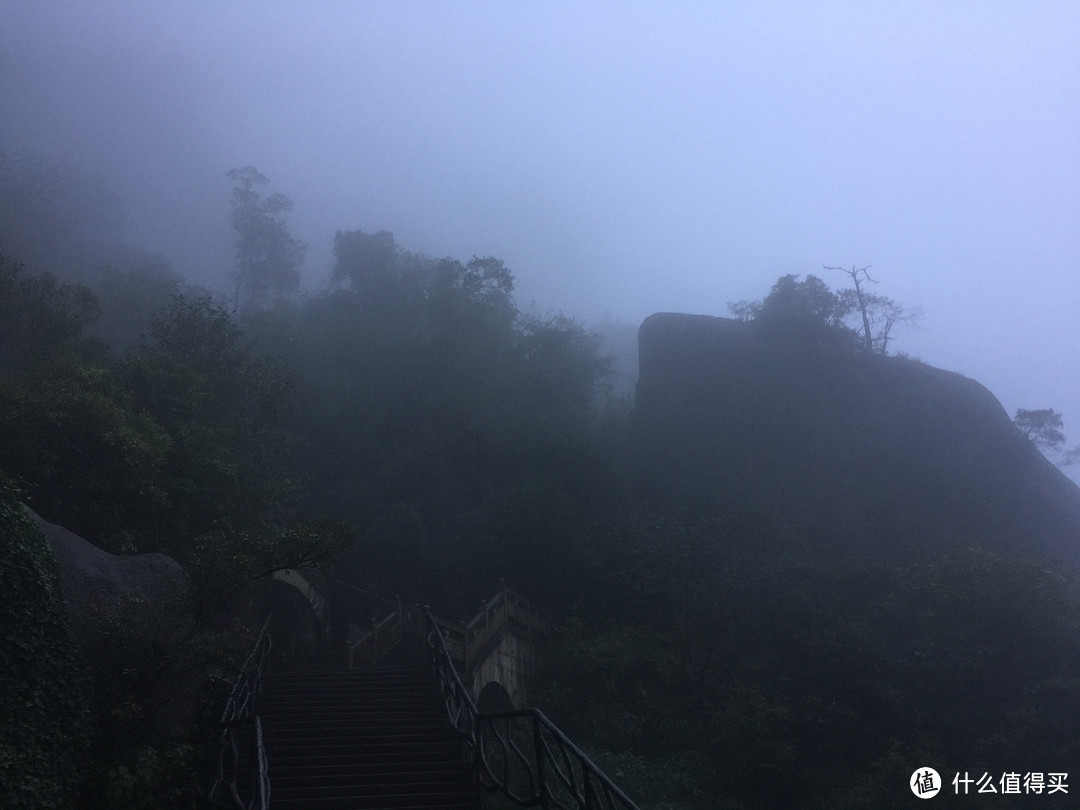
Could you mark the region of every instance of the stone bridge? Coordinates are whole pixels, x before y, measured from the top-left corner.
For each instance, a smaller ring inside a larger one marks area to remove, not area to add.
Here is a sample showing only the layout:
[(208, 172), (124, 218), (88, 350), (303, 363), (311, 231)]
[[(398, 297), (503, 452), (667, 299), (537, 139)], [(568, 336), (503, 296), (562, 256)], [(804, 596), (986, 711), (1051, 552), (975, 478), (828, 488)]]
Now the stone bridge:
[[(275, 573), (270, 586), (270, 608), (274, 613), (272, 629), (278, 647), (287, 657), (301, 659), (344, 647), (348, 668), (367, 666), (379, 662), (397, 647), (425, 645), (424, 608), (406, 606), (335, 580), (322, 581), (305, 572), (289, 569)], [(528, 708), (540, 652), (547, 638), (547, 628), (538, 610), (526, 598), (507, 588), (501, 580), (498, 592), (490, 601), (482, 602), (478, 613), (469, 623), (452, 623), (433, 616), (464, 684), (471, 689), (473, 701), (482, 713)], [(346, 620), (349, 615), (378, 615), (365, 629)]]

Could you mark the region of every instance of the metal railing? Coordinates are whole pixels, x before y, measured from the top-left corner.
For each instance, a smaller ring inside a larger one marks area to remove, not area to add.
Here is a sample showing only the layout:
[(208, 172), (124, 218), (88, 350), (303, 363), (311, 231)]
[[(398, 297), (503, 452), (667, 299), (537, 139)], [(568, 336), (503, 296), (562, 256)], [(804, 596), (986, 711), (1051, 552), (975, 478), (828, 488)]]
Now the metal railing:
[[(255, 711), (255, 701), (261, 691), (263, 668), (272, 646), (268, 617), (252, 650), (235, 680), (220, 721), (222, 731), (217, 776), (210, 792), (211, 801), (218, 804), (227, 804), (242, 810), (267, 810), (270, 799), (270, 788), (261, 721)], [(249, 781), (241, 779), (242, 752), (250, 757)], [(250, 789), (250, 794), (246, 800), (241, 795)]]
[[(514, 622), (523, 632), (528, 642), (536, 635), (547, 636), (547, 628), (539, 613), (526, 598), (507, 588), (500, 579), (500, 590), (492, 600), (482, 602), (478, 613), (469, 623), (455, 624), (432, 615), (430, 619), (440, 627), (444, 643), (453, 659), (461, 662), (468, 668), (489, 651), (489, 645), (498, 639), (509, 623)], [(348, 668), (375, 663), (407, 633), (419, 640), (423, 639), (425, 630), (421, 623), (423, 609), (418, 605), (411, 608), (404, 607), (400, 601), (377, 597), (391, 610), (380, 620), (372, 619), (370, 631), (348, 644)]]
[(473, 762), (481, 785), (490, 792), (498, 791), (522, 807), (539, 807), (543, 810), (639, 810), (638, 806), (538, 709), (488, 713), (479, 713), (470, 694), (461, 681), (438, 621), (425, 609), (428, 630), (427, 643), (449, 720), (458, 735), (467, 758)]
[(476, 730), (476, 719), (479, 713), (471, 696), (463, 684), (455, 666), (454, 660), (449, 651), (438, 621), (431, 613), (429, 609), (425, 608), (424, 614), (427, 631), (426, 642), (440, 692), (443, 696), (446, 712), (452, 726), (472, 757), (475, 753)]
[[(479, 783), (490, 792), (499, 792), (521, 806), (546, 810), (639, 810), (635, 804), (571, 741), (538, 709), (488, 713), (479, 712), (458, 671), (456, 660), (466, 669), (478, 658), (482, 658), (512, 622), (527, 635), (536, 632), (547, 633), (543, 622), (528, 600), (501, 585), (500, 592), (468, 624), (454, 625), (434, 617), (428, 608), (406, 611), (398, 600), (393, 611), (374, 625), (369, 633), (349, 646), (349, 663), (375, 661), (408, 633), (425, 640), (448, 718), (476, 772)], [(261, 691), (263, 669), (272, 646), (268, 617), (252, 650), (234, 682), (222, 716), (218, 774), (209, 796), (214, 803), (244, 810), (267, 810), (271, 798), (262, 724), (255, 705)], [(244, 762), (248, 763), (247, 774), (240, 772)]]
[(480, 714), (477, 718), (477, 736), (476, 749), (479, 753), (480, 781), (487, 789), (499, 791), (521, 806), (575, 810), (637, 810), (637, 805), (537, 708), (526, 710)]
[(380, 621), (373, 619), (370, 631), (355, 641), (348, 644), (347, 666), (351, 669), (357, 666), (374, 663), (400, 641), (404, 633), (405, 627), (410, 617), (398, 600), (396, 609), (387, 615)]
[(639, 810), (635, 804), (570, 740), (538, 709), (488, 713), (479, 712), (458, 671), (459, 664), (465, 672), (478, 660), (483, 658), (511, 624), (529, 639), (535, 634), (546, 637), (547, 629), (539, 613), (526, 598), (509, 589), (500, 580), (500, 590), (470, 622), (456, 625), (434, 616), (427, 607), (405, 608), (400, 601), (374, 597), (390, 611), (380, 620), (373, 620), (370, 631), (349, 645), (349, 667), (376, 662), (407, 634), (425, 641), (443, 699), (446, 714), (461, 743), (465, 758), (473, 763), (480, 784), (489, 791), (501, 793), (520, 806), (554, 810)]

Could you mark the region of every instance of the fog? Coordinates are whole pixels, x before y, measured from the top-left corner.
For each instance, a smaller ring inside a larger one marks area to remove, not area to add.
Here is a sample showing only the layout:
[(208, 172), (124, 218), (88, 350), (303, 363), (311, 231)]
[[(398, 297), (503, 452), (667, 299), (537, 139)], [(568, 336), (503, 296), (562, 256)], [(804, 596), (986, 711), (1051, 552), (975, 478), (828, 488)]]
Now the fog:
[(1074, 2), (569, 3), (135, 2), (0, 2), (0, 149), (76, 164), (111, 187), (124, 202), (126, 239), (164, 256), (195, 282), (224, 290), (234, 238), (227, 224), (230, 169), (253, 164), (296, 203), (291, 231), (310, 245), (303, 281), (315, 289), (327, 279), (337, 229), (392, 230), (400, 246), (438, 256), (496, 255), (515, 272), (518, 304), (587, 320), (637, 321), (657, 310), (725, 315), (727, 301), (762, 298), (780, 275), (815, 273), (837, 288), (847, 279), (822, 265), (871, 265), (879, 292), (922, 311), (919, 328), (900, 333), (895, 348), (985, 383), (1008, 409), (1052, 407), (1063, 412), (1071, 446), (1080, 438), (1080, 386), (1074, 370), (1080, 339), (1080, 10)]

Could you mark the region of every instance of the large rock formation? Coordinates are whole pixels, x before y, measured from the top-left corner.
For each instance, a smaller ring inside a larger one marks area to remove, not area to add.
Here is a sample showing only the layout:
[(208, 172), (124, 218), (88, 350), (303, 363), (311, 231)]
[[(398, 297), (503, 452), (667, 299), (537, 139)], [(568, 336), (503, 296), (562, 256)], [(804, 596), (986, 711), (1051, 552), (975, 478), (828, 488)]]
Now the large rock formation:
[(835, 343), (768, 334), (751, 324), (708, 316), (657, 314), (646, 319), (639, 331), (640, 368), (634, 424), (643, 496), (696, 511), (752, 507), (792, 517), (808, 529), (808, 540), (882, 551), (894, 556), (913, 556), (949, 546), (980, 545), (1001, 552), (1023, 552), (1080, 570), (1080, 489), (1048, 462), (1016, 427), (995, 397), (976, 381), (911, 360), (872, 356)]
[(179, 563), (164, 554), (155, 553), (126, 556), (110, 554), (60, 526), (49, 523), (31, 511), (27, 510), (54, 552), (59, 565), (63, 594), (70, 622), (77, 635), (89, 631), (95, 633), (105, 626), (121, 623), (129, 630), (143, 623), (142, 632), (155, 633), (161, 630), (160, 621), (149, 621), (162, 616), (174, 617), (189, 594), (190, 586), (186, 573)]

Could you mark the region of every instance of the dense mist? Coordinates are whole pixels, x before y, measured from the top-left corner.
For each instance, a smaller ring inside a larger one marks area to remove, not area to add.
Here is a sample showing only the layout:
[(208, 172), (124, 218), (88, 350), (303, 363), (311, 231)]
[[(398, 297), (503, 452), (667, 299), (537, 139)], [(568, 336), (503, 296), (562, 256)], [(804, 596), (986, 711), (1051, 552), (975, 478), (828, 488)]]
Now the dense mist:
[(1080, 420), (1080, 398), (1070, 373), (1077, 346), (1080, 168), (1077, 150), (1080, 13), (1067, 1), (960, 9), (933, 3), (712, 5), (509, 8), (479, 4), (208, 4), (92, 2), (6, 2), (0, 10), (0, 149), (84, 172), (116, 195), (127, 241), (166, 258), (194, 283), (220, 290), (233, 257), (227, 222), (228, 170), (253, 164), (295, 202), (293, 233), (310, 246), (303, 284), (317, 288), (327, 279), (336, 229), (391, 230), (402, 245), (436, 256), (498, 255), (514, 270), (520, 304), (588, 319), (637, 322), (655, 310), (724, 315), (726, 302), (759, 297), (780, 274), (821, 273), (822, 265), (872, 265), (886, 294), (922, 310), (923, 317), (896, 348), (982, 381), (1009, 409), (1051, 407)]
[[(432, 763), (394, 746), (391, 716), (352, 709), (358, 669), (379, 684), (365, 700), (433, 709), (423, 722), (470, 808), (481, 805), (482, 755), (527, 763), (476, 729), (508, 730), (540, 705), (561, 752), (586, 750), (643, 808), (908, 808), (927, 774), (1000, 777), (1002, 807), (1057, 804), (1080, 754), (1080, 487), (1080, 385), (1074, 372), (1080, 344), (1080, 7), (1064, 0), (1018, 4), (864, 3), (427, 3), (6, 0), (0, 3), (0, 541), (0, 804), (21, 810), (201, 807), (235, 789), (251, 800), (268, 783), (301, 800), (370, 788), (404, 804), (385, 774), (408, 773), (426, 790)], [(459, 660), (434, 642), (455, 635)], [(309, 700), (289, 704), (290, 677)]]

